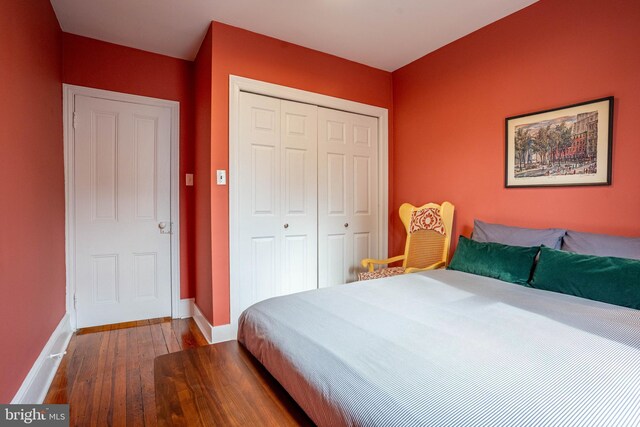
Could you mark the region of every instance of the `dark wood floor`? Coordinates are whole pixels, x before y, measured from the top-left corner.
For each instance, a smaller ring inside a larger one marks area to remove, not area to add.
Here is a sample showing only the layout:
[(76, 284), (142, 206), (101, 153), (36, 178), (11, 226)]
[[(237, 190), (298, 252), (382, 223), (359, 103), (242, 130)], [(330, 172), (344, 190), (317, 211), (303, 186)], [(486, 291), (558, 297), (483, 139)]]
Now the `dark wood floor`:
[(286, 391), (252, 355), (237, 341), (233, 340), (161, 356), (155, 359), (155, 384), (158, 420), (160, 427), (243, 427), (247, 426), (284, 427), (313, 426), (314, 424)]
[(174, 320), (166, 318), (119, 324), (80, 330), (74, 334), (46, 397), (45, 403), (70, 403), (70, 426), (157, 426), (154, 384), (154, 360), (157, 356), (208, 344), (192, 319)]

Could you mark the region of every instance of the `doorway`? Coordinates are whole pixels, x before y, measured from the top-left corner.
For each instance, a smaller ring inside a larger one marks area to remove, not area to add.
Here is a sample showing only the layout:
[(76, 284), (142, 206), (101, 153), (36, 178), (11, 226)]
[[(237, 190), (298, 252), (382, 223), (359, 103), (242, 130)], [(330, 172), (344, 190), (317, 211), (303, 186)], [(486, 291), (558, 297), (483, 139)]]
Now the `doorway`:
[(64, 113), (67, 255), (67, 310), (71, 315), (72, 325), (77, 328), (168, 316), (177, 317), (179, 304), (179, 205), (178, 144), (179, 102), (163, 100), (69, 85), (64, 85)]

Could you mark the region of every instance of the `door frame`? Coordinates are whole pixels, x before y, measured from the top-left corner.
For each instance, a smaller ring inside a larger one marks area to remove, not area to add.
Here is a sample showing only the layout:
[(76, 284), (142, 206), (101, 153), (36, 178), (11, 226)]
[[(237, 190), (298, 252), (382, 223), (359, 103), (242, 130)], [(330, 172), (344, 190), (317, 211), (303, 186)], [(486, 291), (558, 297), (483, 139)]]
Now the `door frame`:
[(236, 305), (240, 291), (237, 281), (238, 271), (242, 266), (241, 261), (244, 259), (239, 252), (238, 238), (239, 234), (237, 185), (234, 179), (237, 173), (239, 161), (238, 155), (239, 139), (239, 103), (240, 92), (247, 92), (344, 111), (378, 118), (378, 133), (379, 137), (378, 152), (378, 166), (379, 170), (378, 187), (378, 226), (379, 240), (378, 249), (380, 258), (386, 258), (388, 253), (388, 149), (388, 110), (384, 108), (284, 86), (233, 75), (229, 75), (229, 208), (230, 304), (230, 325), (233, 330), (237, 329), (238, 310)]
[(73, 129), (75, 102), (76, 95), (98, 98), (109, 100), (169, 108), (171, 112), (170, 157), (170, 205), (172, 231), (170, 239), (171, 273), (171, 316), (178, 319), (181, 315), (180, 310), (180, 202), (179, 139), (179, 121), (180, 106), (179, 102), (80, 86), (67, 84), (63, 84), (63, 127), (65, 191), (65, 241), (66, 275), (66, 310), (70, 317), (72, 330), (77, 330), (77, 314), (75, 304), (75, 293), (76, 289), (75, 276), (75, 237), (76, 233), (75, 224), (75, 168), (74, 164), (75, 146)]

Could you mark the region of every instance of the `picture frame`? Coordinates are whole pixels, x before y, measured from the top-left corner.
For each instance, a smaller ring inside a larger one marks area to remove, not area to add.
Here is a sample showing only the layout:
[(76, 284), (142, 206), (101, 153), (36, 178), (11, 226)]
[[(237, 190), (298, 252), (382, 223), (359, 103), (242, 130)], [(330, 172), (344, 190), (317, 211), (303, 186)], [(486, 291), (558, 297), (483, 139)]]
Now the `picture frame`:
[(611, 184), (613, 128), (613, 113), (614, 97), (610, 96), (567, 106), (505, 118), (505, 187), (591, 186)]

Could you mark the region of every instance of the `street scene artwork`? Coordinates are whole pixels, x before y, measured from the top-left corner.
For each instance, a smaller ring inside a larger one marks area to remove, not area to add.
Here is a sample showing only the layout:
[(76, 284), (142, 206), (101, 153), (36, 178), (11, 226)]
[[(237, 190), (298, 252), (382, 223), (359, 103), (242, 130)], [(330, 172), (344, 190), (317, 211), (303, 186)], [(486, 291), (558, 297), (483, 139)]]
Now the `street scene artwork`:
[(554, 119), (520, 125), (515, 127), (515, 146), (514, 155), (516, 179), (538, 176), (581, 174), (595, 174), (597, 170), (597, 145), (598, 111), (592, 111), (571, 116), (565, 116)]
[(598, 100), (552, 110), (507, 118), (507, 133), (506, 186), (600, 185), (610, 183), (610, 155), (612, 112), (613, 98)]

